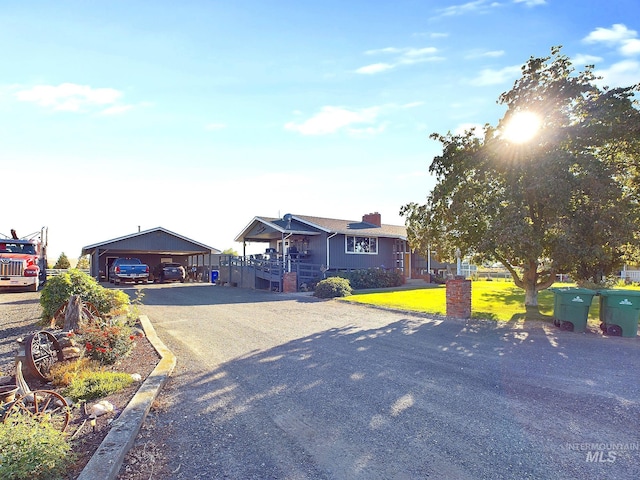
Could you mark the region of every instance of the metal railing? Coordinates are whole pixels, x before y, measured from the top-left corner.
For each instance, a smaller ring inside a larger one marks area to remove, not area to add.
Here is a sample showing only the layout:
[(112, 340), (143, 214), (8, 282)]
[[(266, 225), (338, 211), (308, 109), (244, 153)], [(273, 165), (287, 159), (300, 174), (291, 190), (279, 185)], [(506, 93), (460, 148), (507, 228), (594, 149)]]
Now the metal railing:
[[(57, 276), (61, 274), (67, 273), (70, 269), (46, 269), (47, 277)], [(82, 272), (89, 275), (91, 270), (87, 269), (78, 269)]]

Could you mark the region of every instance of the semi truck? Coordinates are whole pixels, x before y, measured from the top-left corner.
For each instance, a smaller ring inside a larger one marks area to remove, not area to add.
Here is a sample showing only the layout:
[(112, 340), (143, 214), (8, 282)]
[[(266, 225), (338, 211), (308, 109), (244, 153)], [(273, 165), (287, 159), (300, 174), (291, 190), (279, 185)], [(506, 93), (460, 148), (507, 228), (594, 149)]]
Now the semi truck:
[(0, 233), (0, 288), (17, 288), (35, 291), (46, 282), (46, 275), (47, 261), (46, 252), (48, 231), (45, 226), (39, 231), (20, 238), (12, 228), (10, 236)]

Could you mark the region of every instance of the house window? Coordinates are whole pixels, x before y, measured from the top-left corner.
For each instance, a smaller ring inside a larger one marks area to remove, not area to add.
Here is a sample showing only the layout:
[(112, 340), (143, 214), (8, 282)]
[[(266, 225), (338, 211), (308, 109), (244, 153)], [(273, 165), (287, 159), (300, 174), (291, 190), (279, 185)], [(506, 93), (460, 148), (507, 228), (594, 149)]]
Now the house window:
[(378, 245), (377, 238), (375, 237), (346, 236), (346, 253), (361, 254), (378, 254)]

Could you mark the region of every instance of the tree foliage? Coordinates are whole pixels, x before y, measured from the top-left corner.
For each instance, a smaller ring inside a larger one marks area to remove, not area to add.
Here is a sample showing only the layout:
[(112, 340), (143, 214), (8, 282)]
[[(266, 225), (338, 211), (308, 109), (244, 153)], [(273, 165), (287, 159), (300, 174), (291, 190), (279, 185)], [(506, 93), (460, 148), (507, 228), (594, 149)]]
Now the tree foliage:
[(64, 252), (62, 252), (58, 258), (56, 263), (53, 268), (56, 269), (67, 269), (71, 267), (70, 262), (68, 258)]
[[(445, 258), (452, 258), (456, 248), (480, 261), (499, 261), (510, 271), (516, 284), (526, 291), (526, 305), (537, 305), (537, 292), (552, 285), (558, 273), (570, 273), (575, 279), (600, 282), (621, 267), (627, 255), (638, 246), (639, 230), (640, 113), (633, 95), (640, 90), (640, 84), (624, 88), (599, 87), (591, 65), (576, 73), (568, 57), (560, 54), (560, 47), (553, 47), (549, 57), (529, 59), (512, 89), (499, 97), (498, 103), (506, 105), (506, 113), (496, 127), (486, 124), (480, 137), (473, 130), (461, 135), (431, 134), (443, 147), (442, 154), (434, 158), (429, 170), (436, 177), (436, 185), (424, 204), (410, 203), (401, 208), (412, 247), (424, 254), (429, 246)], [(517, 144), (505, 134), (510, 121), (520, 112), (532, 112), (540, 119), (540, 129), (530, 142)]]
[(78, 259), (78, 261), (76, 267), (78, 269), (89, 269), (90, 267), (90, 262), (89, 255), (81, 255)]

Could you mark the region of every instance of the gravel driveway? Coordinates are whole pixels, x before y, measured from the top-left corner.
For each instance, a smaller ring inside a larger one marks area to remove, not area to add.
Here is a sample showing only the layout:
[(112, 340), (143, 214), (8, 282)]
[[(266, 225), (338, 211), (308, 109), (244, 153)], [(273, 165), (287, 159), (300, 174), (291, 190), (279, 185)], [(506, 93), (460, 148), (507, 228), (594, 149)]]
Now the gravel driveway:
[(164, 474), (154, 473), (153, 479), (409, 479), (430, 478), (463, 479), (636, 479), (640, 470), (640, 355), (638, 339), (608, 338), (592, 332), (581, 334), (560, 331), (551, 325), (536, 323), (497, 325), (492, 322), (469, 322), (388, 311), (298, 295), (286, 295), (204, 285), (146, 285), (143, 312), (148, 315), (161, 338), (178, 357), (178, 366), (158, 401), (159, 408), (148, 436), (166, 456)]
[(15, 356), (18, 352), (19, 346), (15, 340), (42, 329), (36, 325), (40, 318), (42, 311), (39, 303), (40, 293), (32, 292), (0, 292), (0, 375), (15, 375)]

